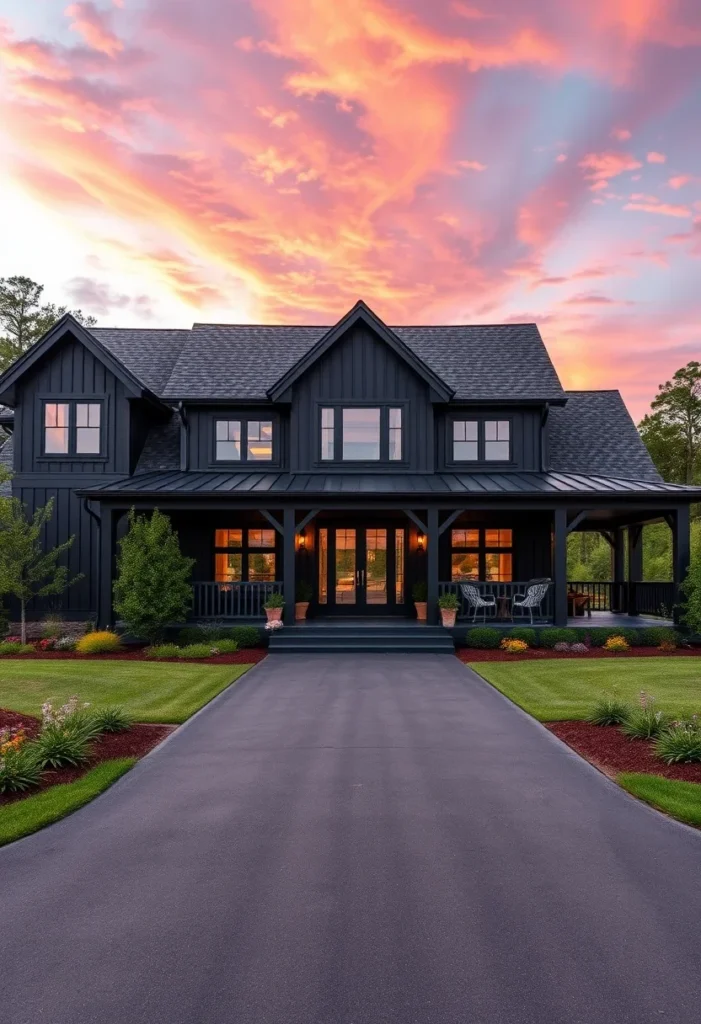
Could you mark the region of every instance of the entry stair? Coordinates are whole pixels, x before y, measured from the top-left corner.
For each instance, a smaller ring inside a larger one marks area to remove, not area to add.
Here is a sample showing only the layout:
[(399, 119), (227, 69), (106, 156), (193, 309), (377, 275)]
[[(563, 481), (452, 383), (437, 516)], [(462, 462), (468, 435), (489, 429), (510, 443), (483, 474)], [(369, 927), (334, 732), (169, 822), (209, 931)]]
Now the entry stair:
[(441, 626), (430, 626), (405, 620), (377, 620), (372, 622), (345, 620), (333, 622), (327, 619), (318, 623), (313, 620), (271, 632), (269, 644), (270, 653), (418, 653), (454, 654), (454, 642), (451, 632)]

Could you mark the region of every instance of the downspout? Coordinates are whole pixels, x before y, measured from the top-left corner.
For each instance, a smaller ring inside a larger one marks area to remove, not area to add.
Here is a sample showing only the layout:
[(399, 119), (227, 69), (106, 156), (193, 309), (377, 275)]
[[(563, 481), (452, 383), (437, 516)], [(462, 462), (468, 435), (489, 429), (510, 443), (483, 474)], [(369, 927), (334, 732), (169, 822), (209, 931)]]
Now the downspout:
[(96, 607), (97, 625), (102, 621), (101, 614), (102, 610), (100, 605), (101, 597), (101, 552), (102, 548), (101, 539), (101, 529), (102, 525), (101, 516), (96, 513), (90, 506), (87, 496), (83, 501), (83, 507), (86, 512), (95, 522), (97, 526), (96, 576), (97, 594)]
[(184, 404), (181, 400), (177, 407), (177, 412), (181, 423), (180, 438), (180, 471), (187, 471), (189, 468), (189, 422)]
[(546, 457), (546, 443), (547, 439), (546, 434), (546, 429), (550, 408), (550, 403), (546, 402), (541, 413), (540, 434), (540, 471), (545, 473), (548, 469), (548, 460)]

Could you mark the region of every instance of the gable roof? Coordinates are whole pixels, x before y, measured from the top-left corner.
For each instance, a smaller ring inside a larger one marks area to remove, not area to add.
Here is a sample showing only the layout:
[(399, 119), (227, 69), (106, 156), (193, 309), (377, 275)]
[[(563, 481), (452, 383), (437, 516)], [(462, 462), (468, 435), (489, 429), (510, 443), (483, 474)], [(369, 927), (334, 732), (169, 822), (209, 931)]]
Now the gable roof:
[(423, 379), (442, 401), (448, 401), (455, 393), (430, 367), (428, 363), (417, 357), (415, 352), (403, 342), (393, 330), (385, 325), (364, 302), (358, 301), (352, 309), (333, 327), (314, 344), (267, 392), (271, 399), (278, 401), (285, 391), (320, 358), (325, 354), (344, 333), (357, 323), (362, 322), (368, 326), (402, 359)]
[(567, 392), (568, 403), (562, 408), (552, 408), (550, 412), (549, 431), (550, 454), (549, 467), (552, 471), (626, 477), (652, 481), (662, 481), (618, 390), (578, 391)]
[(145, 386), (158, 395), (162, 394), (179, 356), (191, 333), (189, 329), (121, 329), (92, 327), (89, 332), (140, 380)]

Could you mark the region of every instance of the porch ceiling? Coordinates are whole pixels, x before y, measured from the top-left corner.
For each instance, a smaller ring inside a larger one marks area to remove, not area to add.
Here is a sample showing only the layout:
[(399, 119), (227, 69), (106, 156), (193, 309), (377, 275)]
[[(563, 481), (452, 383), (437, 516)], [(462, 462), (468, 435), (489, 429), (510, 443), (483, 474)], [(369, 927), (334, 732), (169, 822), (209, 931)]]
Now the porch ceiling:
[(373, 472), (359, 473), (340, 473), (230, 472), (157, 471), (137, 475), (79, 491), (86, 497), (139, 497), (171, 495), (175, 497), (221, 497), (265, 494), (315, 496), (419, 496), (434, 497), (442, 495), (453, 498), (460, 495), (487, 496), (612, 498), (611, 496), (673, 498), (683, 501), (701, 501), (701, 489), (652, 480), (642, 480), (550, 472), (536, 473), (503, 472), (418, 474)]

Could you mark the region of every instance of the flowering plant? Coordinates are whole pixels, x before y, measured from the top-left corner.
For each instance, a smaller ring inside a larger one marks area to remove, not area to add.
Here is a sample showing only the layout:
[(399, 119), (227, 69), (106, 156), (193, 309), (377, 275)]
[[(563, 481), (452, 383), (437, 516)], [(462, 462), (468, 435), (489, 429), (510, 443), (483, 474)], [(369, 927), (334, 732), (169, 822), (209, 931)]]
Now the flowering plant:
[(60, 707), (55, 709), (50, 701), (46, 701), (42, 706), (42, 724), (45, 729), (48, 726), (64, 726), (79, 710), (89, 707), (89, 703), (86, 702), (80, 705), (78, 696), (73, 696), (65, 704)]
[(606, 651), (618, 651), (620, 652), (629, 650), (630, 646), (623, 636), (611, 636), (606, 641), (603, 646)]
[(674, 641), (668, 640), (663, 640), (659, 645), (657, 649), (662, 652), (671, 652), (676, 651), (677, 645)]
[(37, 645), (37, 649), (41, 651), (50, 651), (55, 649), (56, 643), (55, 639), (53, 637), (49, 638), (45, 638), (39, 641)]
[(4, 642), (9, 643), (21, 643), (21, 637), (16, 635), (6, 637)]
[(528, 645), (525, 641), (518, 639), (503, 638), (500, 644), (501, 649), (509, 653), (516, 654), (521, 654), (528, 650)]
[(0, 731), (0, 757), (4, 757), (8, 754), (19, 750), (26, 741), (26, 735), (23, 728), (12, 730), (5, 728)]
[(62, 651), (74, 651), (76, 643), (75, 639), (69, 636), (64, 636), (59, 639), (54, 641), (54, 649)]
[(269, 631), (277, 630), (278, 629), (283, 628), (283, 624), (281, 620), (274, 620), (268, 621), (265, 625), (265, 629)]

